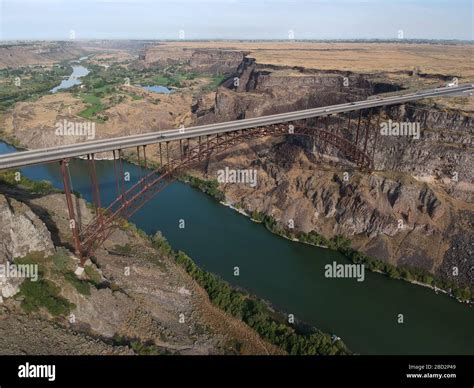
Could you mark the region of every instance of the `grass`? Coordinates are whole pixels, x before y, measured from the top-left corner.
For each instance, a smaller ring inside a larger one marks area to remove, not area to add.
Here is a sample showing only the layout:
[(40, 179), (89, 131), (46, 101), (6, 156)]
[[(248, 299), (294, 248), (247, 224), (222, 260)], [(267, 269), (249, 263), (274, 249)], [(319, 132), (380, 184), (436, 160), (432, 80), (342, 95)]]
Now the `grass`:
[(72, 272), (67, 272), (64, 276), (66, 280), (67, 281), (81, 294), (87, 296), (91, 295), (90, 288), (90, 283), (86, 281), (78, 279), (74, 273)]
[(190, 185), (202, 191), (218, 201), (224, 201), (225, 197), (224, 193), (219, 189), (219, 185), (217, 180), (204, 180), (194, 176), (189, 175), (182, 178), (188, 181)]
[[(12, 187), (20, 186), (28, 190), (33, 193), (38, 194), (45, 195), (53, 193), (59, 193), (63, 191), (55, 188), (50, 182), (45, 180), (39, 181), (34, 181), (22, 175), (23, 174), (17, 175), (19, 172), (10, 170), (0, 172), (0, 181)], [(19, 180), (16, 178), (19, 177)]]
[(52, 260), (54, 268), (59, 271), (59, 272), (64, 274), (73, 269), (74, 265), (73, 261), (69, 255), (67, 250), (59, 246), (56, 250), (55, 254), (52, 256)]
[(205, 86), (204, 91), (212, 91), (216, 89), (226, 78), (226, 76), (222, 75), (214, 75), (216, 76), (211, 76), (211, 80), (209, 84)]
[[(69, 75), (72, 71), (72, 67), (69, 64), (63, 63), (58, 66), (55, 66), (51, 69), (45, 69), (40, 66), (20, 68), (16, 69), (0, 69), (0, 111), (4, 111), (19, 101), (28, 101), (36, 99), (41, 96), (48, 93), (55, 86), (59, 84), (63, 76)], [(20, 79), (20, 83), (17, 87), (16, 80)]]
[(100, 274), (93, 266), (89, 265), (84, 268), (84, 269), (87, 276), (93, 284), (97, 286), (97, 285), (101, 283), (102, 279), (101, 275)]
[(128, 243), (124, 244), (126, 245), (115, 245), (113, 249), (114, 252), (119, 254), (121, 255), (125, 255), (127, 256), (132, 254), (132, 246)]
[(133, 93), (127, 93), (129, 97), (130, 96), (132, 99), (132, 100), (136, 101), (137, 100), (142, 100), (143, 98), (144, 97)]
[(79, 115), (84, 118), (101, 122), (106, 121), (102, 118), (97, 117), (97, 114), (105, 109), (105, 107), (102, 103), (101, 98), (95, 94), (89, 93), (80, 93), (79, 96), (83, 102), (89, 105), (86, 109), (80, 112)]
[(27, 312), (35, 312), (44, 307), (52, 316), (64, 316), (70, 313), (70, 312), (75, 306), (66, 299), (60, 296), (60, 288), (49, 280), (45, 279), (39, 279), (38, 281), (34, 282), (27, 278), (20, 286), (20, 295), (23, 299), (21, 303), (22, 308)]
[(154, 344), (150, 342), (145, 343), (138, 339), (129, 339), (121, 335), (115, 334), (112, 340), (115, 346), (129, 346), (136, 354), (141, 355), (163, 355), (172, 354), (168, 350), (160, 348)]

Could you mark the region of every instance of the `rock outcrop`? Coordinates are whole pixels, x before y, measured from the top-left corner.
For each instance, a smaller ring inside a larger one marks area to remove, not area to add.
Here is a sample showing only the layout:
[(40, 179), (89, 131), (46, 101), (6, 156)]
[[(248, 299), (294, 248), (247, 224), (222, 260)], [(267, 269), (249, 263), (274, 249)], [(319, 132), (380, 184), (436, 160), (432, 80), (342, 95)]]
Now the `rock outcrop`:
[[(32, 252), (43, 252), (48, 255), (53, 253), (54, 247), (50, 233), (46, 226), (34, 212), (25, 204), (7, 196), (0, 194), (0, 265), (4, 268), (16, 258), (23, 257)], [(0, 299), (10, 297), (14, 295), (19, 291), (19, 287), (25, 278), (18, 277), (9, 277), (6, 270), (4, 272), (5, 276), (0, 276)]]

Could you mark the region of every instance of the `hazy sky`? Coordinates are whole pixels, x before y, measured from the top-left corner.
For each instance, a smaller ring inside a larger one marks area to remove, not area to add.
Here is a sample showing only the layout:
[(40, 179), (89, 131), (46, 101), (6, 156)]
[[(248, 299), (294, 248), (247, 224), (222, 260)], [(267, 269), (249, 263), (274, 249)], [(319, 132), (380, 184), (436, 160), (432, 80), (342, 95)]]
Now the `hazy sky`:
[(369, 38), (396, 39), (401, 29), (406, 39), (474, 39), (473, 14), (473, 0), (174, 0), (0, 0), (0, 39), (69, 39), (71, 29), (77, 39), (103, 38), (158, 39), (178, 39), (181, 29), (186, 39), (288, 39), (290, 29), (296, 39), (352, 39)]

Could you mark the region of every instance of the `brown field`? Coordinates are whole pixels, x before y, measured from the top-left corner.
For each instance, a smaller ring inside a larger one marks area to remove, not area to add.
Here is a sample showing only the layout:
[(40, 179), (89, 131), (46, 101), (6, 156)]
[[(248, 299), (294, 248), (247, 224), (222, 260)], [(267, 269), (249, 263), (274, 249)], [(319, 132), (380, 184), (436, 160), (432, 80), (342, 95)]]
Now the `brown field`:
[(210, 41), (208, 42), (167, 42), (162, 44), (168, 48), (176, 47), (185, 48), (215, 48), (246, 51), (261, 64), (284, 66), (298, 66), (311, 69), (328, 70), (339, 70), (366, 73), (411, 71), (418, 67), (418, 72), (437, 75), (457, 76), (462, 82), (474, 82), (474, 45), (464, 44), (451, 45), (441, 44), (387, 43), (322, 43), (300, 42), (252, 42)]

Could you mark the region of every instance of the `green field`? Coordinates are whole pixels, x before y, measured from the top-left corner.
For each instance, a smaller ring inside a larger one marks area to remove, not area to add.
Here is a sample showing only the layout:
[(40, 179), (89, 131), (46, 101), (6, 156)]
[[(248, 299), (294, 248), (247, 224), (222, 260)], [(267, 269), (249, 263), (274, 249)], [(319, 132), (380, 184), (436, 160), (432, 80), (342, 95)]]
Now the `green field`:
[(43, 95), (47, 94), (51, 89), (59, 84), (62, 78), (72, 73), (72, 67), (66, 63), (56, 65), (51, 69), (46, 69), (40, 66), (20, 68), (18, 69), (4, 69), (0, 70), (0, 111), (6, 110), (17, 102), (21, 101), (34, 100)]

